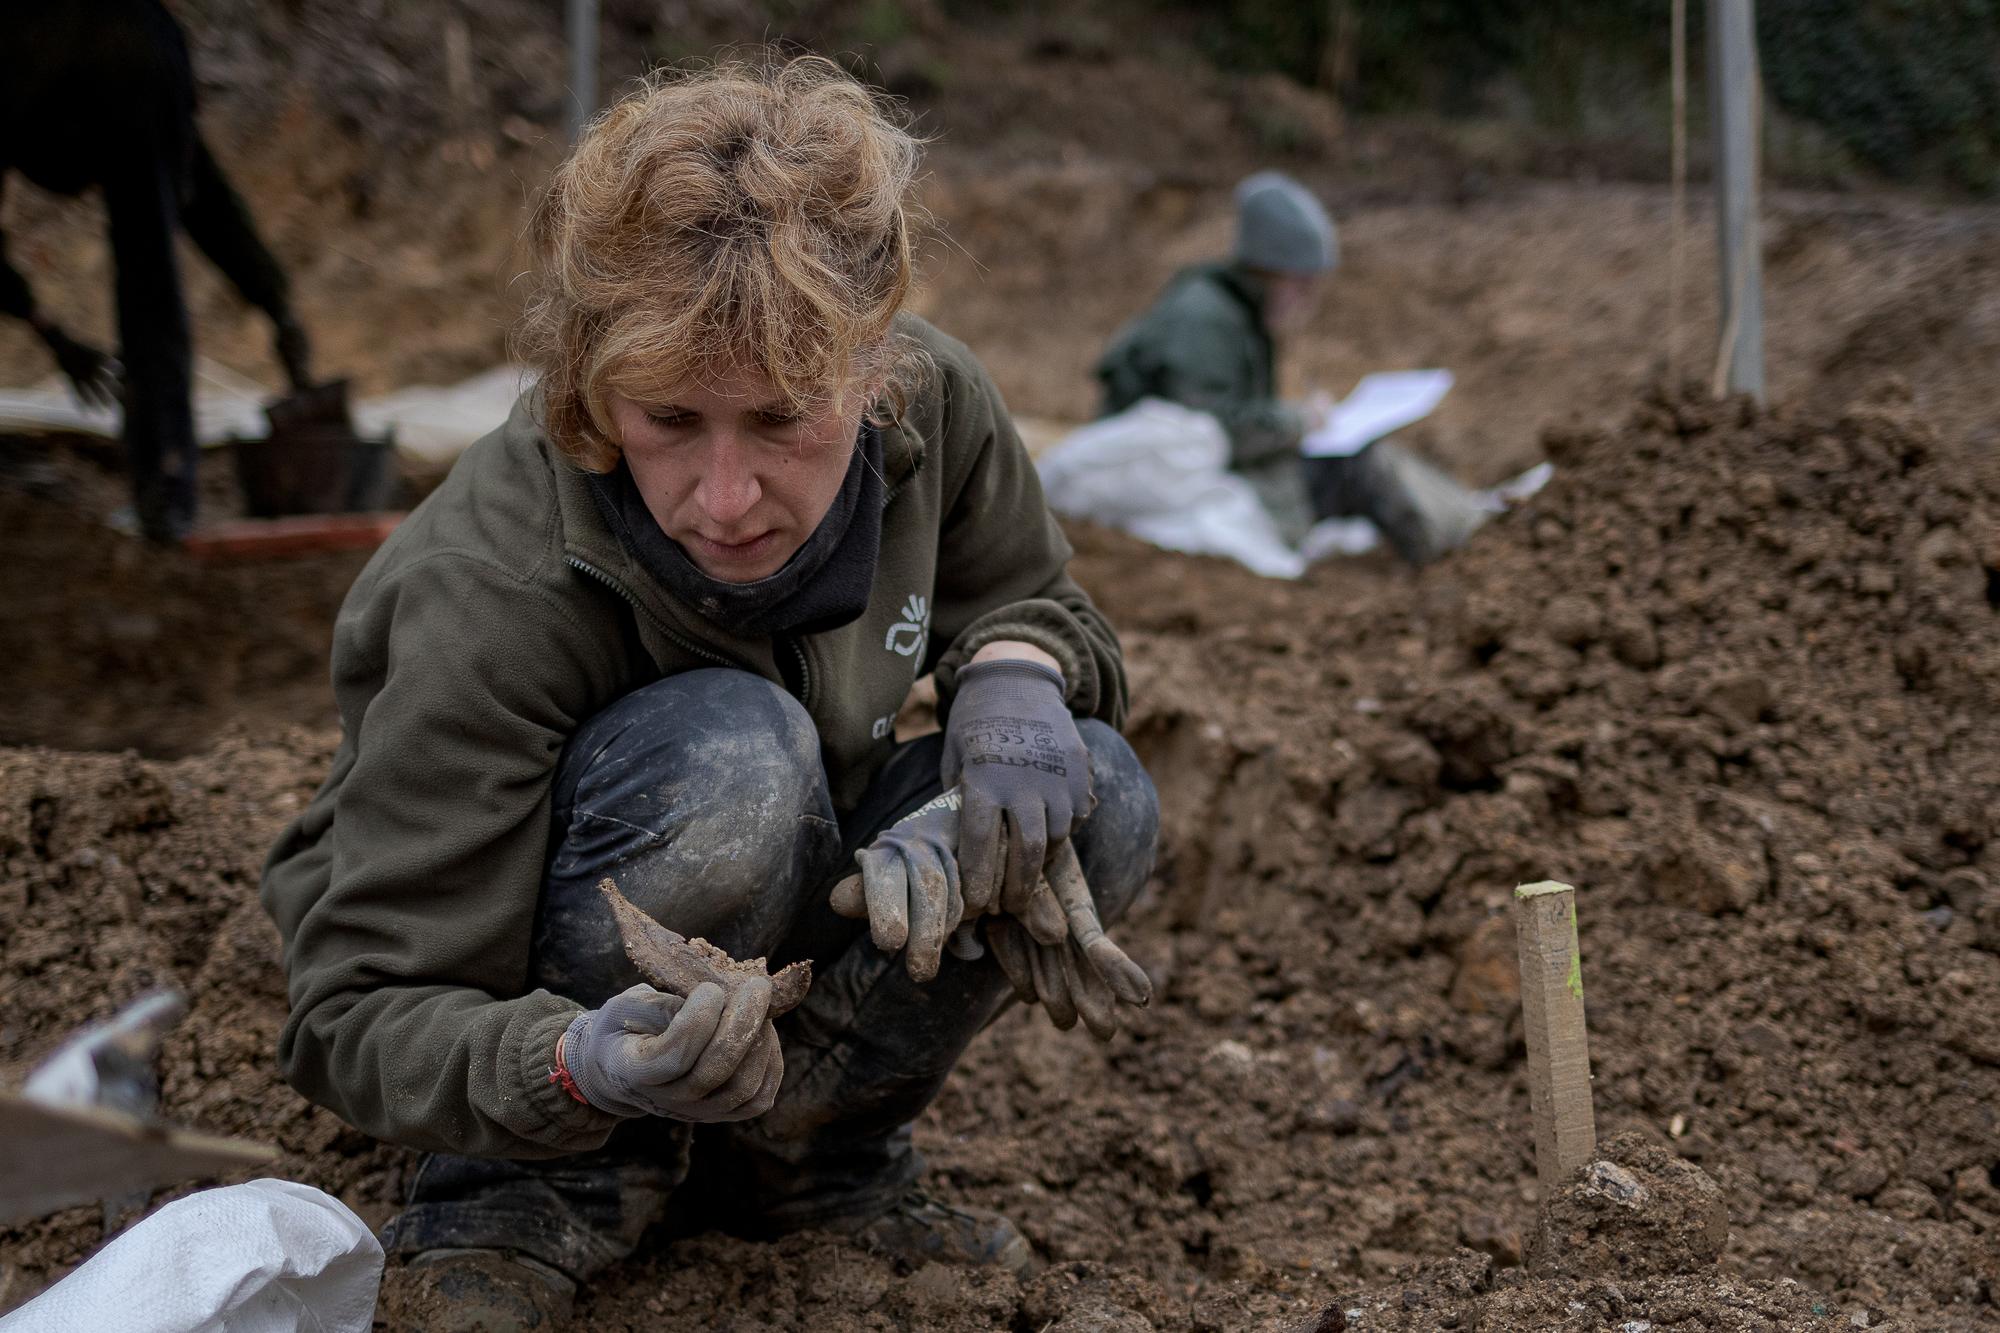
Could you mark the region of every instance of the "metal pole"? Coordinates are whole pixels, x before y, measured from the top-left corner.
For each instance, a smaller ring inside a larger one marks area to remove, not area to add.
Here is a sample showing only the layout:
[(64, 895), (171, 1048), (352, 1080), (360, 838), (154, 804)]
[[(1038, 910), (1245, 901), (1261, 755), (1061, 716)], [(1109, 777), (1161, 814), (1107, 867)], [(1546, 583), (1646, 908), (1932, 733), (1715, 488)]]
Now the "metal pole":
[(1759, 209), (1759, 145), (1761, 85), (1755, 41), (1754, 0), (1708, 0), (1708, 63), (1718, 207), (1719, 270), (1723, 336), (1716, 365), (1716, 392), (1748, 393), (1762, 403), (1765, 397)]
[(596, 111), (598, 103), (597, 77), (599, 60), (599, 0), (567, 0), (566, 34), (570, 53), (570, 67), (567, 128), (569, 142), (575, 143)]
[(1686, 148), (1687, 113), (1686, 0), (1671, 0), (1670, 25), (1670, 69), (1672, 111), (1669, 279), (1667, 330), (1667, 378), (1670, 392), (1678, 396), (1683, 390), (1684, 370), (1681, 358), (1681, 336), (1685, 258), (1687, 157)]

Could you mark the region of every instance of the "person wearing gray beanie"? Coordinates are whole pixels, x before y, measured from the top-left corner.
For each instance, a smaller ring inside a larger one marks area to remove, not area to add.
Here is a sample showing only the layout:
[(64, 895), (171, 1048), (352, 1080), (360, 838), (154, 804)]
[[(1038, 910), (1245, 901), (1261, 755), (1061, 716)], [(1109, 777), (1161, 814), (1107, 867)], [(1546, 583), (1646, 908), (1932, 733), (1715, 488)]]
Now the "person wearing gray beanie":
[(1276, 340), (1306, 326), (1318, 309), (1321, 285), (1340, 259), (1335, 225), (1320, 201), (1300, 183), (1277, 171), (1261, 171), (1243, 180), (1235, 189), (1236, 237), (1230, 259), (1186, 268), (1176, 275), (1152, 307), (1119, 331), (1096, 368), (1103, 390), (1102, 415), (1121, 413), (1147, 397), (1162, 399), (1214, 414), (1229, 438), (1231, 470), (1249, 480), (1284, 540), (1295, 546), (1321, 517), (1360, 515), (1372, 520), (1404, 558), (1420, 564), (1440, 553), (1444, 545), (1409, 479), (1426, 465), (1385, 440), (1346, 458), (1304, 460), (1299, 445), (1320, 414), (1281, 400), (1276, 394)]
[(1154, 305), (1119, 332), (1096, 368), (1103, 390), (1103, 416), (1122, 412), (1144, 398), (1159, 398), (1215, 414), (1230, 439), (1230, 467), (1251, 482), (1286, 541), (1296, 543), (1315, 521), (1298, 445), (1311, 423), (1305, 410), (1277, 398), (1275, 338), (1305, 325), (1316, 309), (1320, 285), (1338, 260), (1336, 229), (1322, 204), (1297, 181), (1271, 170), (1246, 178), (1236, 189), (1237, 235), (1231, 259), (1189, 267), (1176, 274)]

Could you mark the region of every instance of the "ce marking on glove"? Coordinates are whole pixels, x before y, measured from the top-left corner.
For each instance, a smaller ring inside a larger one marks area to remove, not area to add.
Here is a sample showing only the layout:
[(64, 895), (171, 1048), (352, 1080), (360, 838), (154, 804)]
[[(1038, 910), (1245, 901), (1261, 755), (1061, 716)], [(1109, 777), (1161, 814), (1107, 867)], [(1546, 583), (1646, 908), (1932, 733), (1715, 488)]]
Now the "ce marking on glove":
[(1058, 776), (1066, 776), (1068, 771), (1065, 765), (1047, 760), (1008, 755), (975, 755), (966, 762), (968, 767), (995, 765), (1028, 768)]

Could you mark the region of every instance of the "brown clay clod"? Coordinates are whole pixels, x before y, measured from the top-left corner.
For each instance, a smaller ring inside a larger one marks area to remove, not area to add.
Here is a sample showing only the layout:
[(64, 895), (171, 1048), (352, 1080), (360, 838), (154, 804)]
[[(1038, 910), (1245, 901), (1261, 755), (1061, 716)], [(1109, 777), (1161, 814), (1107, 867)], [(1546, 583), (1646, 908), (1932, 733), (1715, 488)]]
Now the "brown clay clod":
[(773, 1019), (801, 1004), (812, 982), (810, 961), (794, 962), (773, 975), (769, 974), (764, 957), (739, 961), (702, 938), (688, 939), (658, 923), (624, 897), (611, 879), (605, 878), (599, 885), (619, 930), (627, 954), (647, 983), (683, 997), (705, 981), (731, 988), (751, 976), (771, 976), (772, 994), (769, 1014)]
[(1529, 1270), (1539, 1276), (1634, 1278), (1699, 1272), (1715, 1265), (1728, 1239), (1728, 1213), (1719, 1187), (1700, 1168), (1629, 1132), (1611, 1140), (1543, 1202), (1526, 1257)]

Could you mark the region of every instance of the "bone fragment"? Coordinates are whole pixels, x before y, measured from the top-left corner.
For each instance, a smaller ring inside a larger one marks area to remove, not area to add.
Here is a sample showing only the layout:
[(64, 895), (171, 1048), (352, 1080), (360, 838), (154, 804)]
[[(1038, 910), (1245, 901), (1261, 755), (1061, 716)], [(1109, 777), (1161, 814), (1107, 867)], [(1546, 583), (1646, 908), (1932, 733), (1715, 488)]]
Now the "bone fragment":
[(608, 877), (598, 885), (611, 910), (627, 954), (645, 980), (662, 990), (685, 997), (698, 985), (710, 981), (730, 990), (750, 977), (769, 976), (773, 987), (769, 1015), (774, 1018), (798, 1006), (811, 985), (811, 962), (803, 960), (788, 965), (772, 976), (763, 957), (739, 961), (702, 938), (688, 939), (658, 923), (627, 900)]

